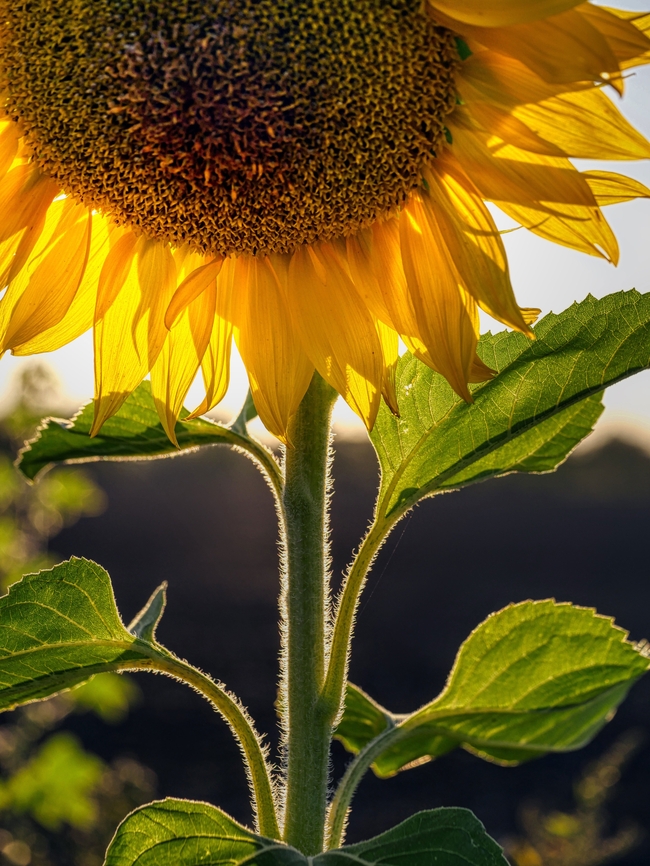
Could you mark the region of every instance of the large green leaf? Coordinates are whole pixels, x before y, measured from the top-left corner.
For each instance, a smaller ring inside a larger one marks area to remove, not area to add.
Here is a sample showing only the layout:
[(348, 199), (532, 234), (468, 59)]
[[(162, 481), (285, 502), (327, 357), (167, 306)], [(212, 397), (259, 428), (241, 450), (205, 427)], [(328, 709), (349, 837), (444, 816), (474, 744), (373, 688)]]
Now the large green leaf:
[(382, 405), (371, 437), (383, 469), (378, 512), (385, 517), (398, 516), (425, 496), (512, 471), (548, 471), (556, 467), (592, 428), (601, 411), (599, 395), (604, 387), (650, 366), (650, 295), (632, 291), (611, 295), (599, 301), (590, 297), (558, 315), (548, 314), (535, 328), (535, 342), (515, 333), (487, 334), (479, 342), (479, 355), (500, 374), (492, 381), (473, 387), (474, 403), (466, 404), (456, 396), (444, 379), (408, 354), (399, 359), (396, 382), (400, 417), (396, 418)]
[(141, 807), (126, 818), (118, 828), (106, 854), (105, 866), (202, 866), (238, 866), (243, 863), (260, 866), (306, 866), (307, 860), (293, 848), (253, 834), (217, 808), (206, 803), (167, 799)]
[(93, 420), (93, 404), (88, 404), (70, 421), (50, 418), (46, 420), (35, 436), (20, 453), (18, 466), (28, 478), (33, 479), (39, 472), (52, 463), (77, 463), (98, 460), (121, 460), (171, 456), (183, 451), (210, 444), (247, 444), (249, 440), (242, 425), (237, 430), (222, 426), (204, 418), (187, 421), (188, 412), (184, 409), (176, 426), (178, 450), (169, 440), (159, 420), (149, 382), (144, 380), (131, 394), (118, 413), (106, 421), (97, 436), (91, 439), (89, 435)]
[(383, 864), (387, 866), (480, 866), (508, 866), (500, 847), (487, 834), (482, 824), (469, 810), (458, 808), (440, 808), (418, 813), (390, 830), (372, 839), (325, 853), (314, 858), (314, 866), (353, 866)]
[(0, 599), (0, 711), (11, 709), (20, 704), (47, 697), (89, 679), (98, 672), (151, 667), (151, 646), (127, 631), (118, 614), (109, 577), (101, 567), (85, 559), (74, 558), (47, 571), (27, 576), (10, 587), (8, 594)]
[(204, 803), (168, 799), (142, 807), (127, 817), (118, 829), (106, 855), (105, 866), (227, 866), (309, 866), (360, 866), (381, 863), (387, 866), (402, 866), (406, 862), (411, 866), (507, 866), (500, 848), (486, 833), (484, 827), (469, 811), (462, 809), (439, 809), (420, 813), (374, 839), (307, 858), (291, 847), (255, 835), (215, 807)]
[(380, 718), (385, 718), (383, 729), (394, 727), (394, 732), (372, 766), (379, 776), (389, 776), (408, 766), (441, 755), (459, 744), (482, 757), (505, 764), (513, 764), (551, 752), (577, 749), (587, 743), (607, 721), (635, 681), (648, 670), (649, 662), (645, 652), (627, 640), (627, 633), (591, 609), (548, 601), (514, 604), (490, 616), (467, 639), (460, 650), (444, 691), (432, 702), (409, 716), (393, 716), (353, 686), (349, 687), (344, 716), (336, 735), (350, 751), (358, 752), (381, 732)]

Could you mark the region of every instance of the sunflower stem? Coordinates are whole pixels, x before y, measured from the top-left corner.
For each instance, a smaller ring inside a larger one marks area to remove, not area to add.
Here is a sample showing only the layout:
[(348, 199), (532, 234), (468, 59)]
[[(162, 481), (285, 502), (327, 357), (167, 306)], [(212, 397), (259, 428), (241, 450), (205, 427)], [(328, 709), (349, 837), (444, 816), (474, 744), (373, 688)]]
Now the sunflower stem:
[(302, 402), (288, 429), (289, 446), (285, 456), (285, 482), (283, 496), (285, 575), (282, 603), (283, 625), (284, 718), (287, 752), (287, 777), (284, 840), (309, 856), (323, 851), (328, 781), (329, 751), (331, 739), (331, 719), (319, 700), (324, 680), (327, 633), (329, 618), (329, 565), (327, 551), (331, 413), (337, 393), (316, 373)]

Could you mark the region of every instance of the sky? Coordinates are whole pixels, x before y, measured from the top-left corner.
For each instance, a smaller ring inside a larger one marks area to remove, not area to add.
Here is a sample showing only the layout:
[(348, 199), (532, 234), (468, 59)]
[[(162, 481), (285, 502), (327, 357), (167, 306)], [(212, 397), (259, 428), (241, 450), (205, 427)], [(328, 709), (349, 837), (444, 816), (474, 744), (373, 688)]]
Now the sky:
[[(650, 199), (607, 207), (605, 213), (618, 239), (621, 250), (620, 262), (617, 268), (604, 261), (550, 243), (522, 229), (503, 234), (519, 305), (538, 307), (545, 313), (560, 311), (589, 294), (600, 297), (615, 291), (635, 288), (641, 292), (650, 291)], [(650, 371), (637, 375), (608, 389), (605, 395), (606, 410), (598, 426), (598, 441), (603, 435), (620, 434), (634, 440), (650, 449)], [(19, 368), (37, 359), (46, 361), (56, 372), (66, 393), (81, 405), (93, 396), (92, 336), (88, 332), (73, 343), (50, 355), (16, 359), (8, 355), (0, 360), (0, 403), (11, 387), (11, 380)], [(650, 65), (639, 69), (630, 77), (621, 106), (626, 117), (650, 138)], [(220, 408), (224, 414), (235, 411), (243, 401), (247, 386), (245, 370), (240, 360), (234, 356), (231, 386)], [(575, 163), (581, 168), (603, 168), (628, 174), (650, 186), (650, 162), (604, 163), (580, 160)], [(335, 410), (340, 432), (353, 435), (362, 433), (361, 423), (341, 399)], [(643, 11), (650, 8), (650, 0), (608, 0), (607, 6)], [(513, 224), (495, 209), (495, 216), (500, 229), (510, 229)], [(188, 397), (188, 406), (197, 403), (203, 398), (196, 384)], [(500, 330), (502, 326), (484, 317), (483, 330)]]

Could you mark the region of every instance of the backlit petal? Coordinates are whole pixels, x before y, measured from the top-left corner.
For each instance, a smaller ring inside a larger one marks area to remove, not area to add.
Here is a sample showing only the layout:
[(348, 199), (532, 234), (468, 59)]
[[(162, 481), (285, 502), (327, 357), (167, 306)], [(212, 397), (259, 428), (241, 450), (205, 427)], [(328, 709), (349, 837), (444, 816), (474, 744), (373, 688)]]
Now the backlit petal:
[(384, 372), (382, 383), (382, 395), (389, 408), (394, 415), (399, 416), (399, 410), (396, 392), (396, 374), (399, 357), (399, 338), (397, 332), (377, 319), (376, 324), (383, 354)]
[(599, 209), (588, 183), (568, 160), (531, 154), (497, 141), (490, 144), (481, 133), (461, 127), (453, 126), (455, 138), (455, 153), (467, 175), (471, 177), (482, 197), (491, 201), (518, 222), (535, 233), (549, 240), (616, 263), (618, 259), (618, 247), (614, 234)]
[(423, 195), (415, 192), (400, 216), (400, 230), (402, 257), (410, 295), (414, 306), (419, 335), (402, 335), (407, 345), (422, 360), (446, 378), (454, 390), (467, 401), (472, 400), (467, 385), (478, 338), (478, 316), (475, 302), (463, 287), (438, 224)]
[[(583, 3), (579, 8), (580, 14), (586, 17), (589, 21), (606, 39), (617, 60), (622, 63), (630, 62), (650, 52), (650, 39), (630, 20), (626, 20), (614, 12), (591, 3)], [(641, 17), (639, 13), (632, 13), (632, 17)]]
[[(106, 298), (98, 298), (98, 318), (95, 325), (95, 417), (91, 435), (95, 435), (105, 420), (116, 412), (128, 396), (152, 368), (168, 333), (164, 323), (164, 317), (175, 288), (175, 264), (169, 247), (162, 242), (139, 239), (128, 257), (121, 264), (119, 279), (124, 278), (117, 294), (108, 305), (103, 302)], [(101, 282), (106, 296), (113, 295), (113, 287), (109, 285), (104, 271)]]
[(268, 430), (286, 443), (286, 435), (289, 419), (296, 412), (313, 376), (314, 366), (304, 352), (300, 339), (293, 329), (286, 304), (285, 295), (280, 282), (282, 275), (280, 268), (276, 271), (268, 257), (241, 256), (236, 261), (233, 295), (233, 320), (237, 345), (247, 370), (253, 399), (260, 418)]
[(175, 319), (174, 327), (168, 333), (161, 351), (151, 370), (151, 384), (154, 401), (162, 424), (170, 440), (177, 445), (175, 426), (182, 409), (185, 398), (201, 364), (209, 342), (215, 318), (216, 296), (216, 276), (213, 272), (212, 279), (194, 299), (189, 302)]
[(92, 234), (89, 256), (80, 285), (68, 310), (59, 323), (41, 333), (32, 339), (13, 348), (13, 355), (28, 355), (53, 351), (72, 341), (92, 327), (94, 319), (99, 278), (108, 251), (111, 232), (116, 229), (105, 219), (95, 214), (92, 219)]
[(20, 135), (17, 126), (12, 122), (6, 121), (0, 124), (0, 178), (4, 177), (11, 166), (18, 151)]
[(602, 89), (593, 89), (561, 94), (538, 104), (530, 104), (516, 108), (513, 113), (539, 135), (557, 145), (570, 157), (621, 160), (636, 160), (650, 157), (650, 142), (628, 122)]
[(4, 241), (15, 233), (40, 222), (44, 218), (44, 213), (59, 192), (58, 185), (41, 173), (31, 164), (17, 164), (0, 180), (0, 241)]
[(193, 418), (207, 413), (222, 400), (227, 391), (229, 383), (232, 340), (232, 320), (231, 309), (234, 269), (234, 258), (225, 259), (216, 280), (216, 308), (209, 342), (201, 363), (202, 376), (206, 393), (204, 400), (188, 417)]
[(89, 255), (92, 229), (92, 216), (87, 208), (68, 200), (61, 202), (61, 215), (53, 233), (54, 238), (15, 278), (17, 282), (25, 282), (25, 288), (12, 311), (10, 322), (3, 340), (3, 351), (30, 341), (43, 332), (58, 325), (67, 313), (81, 283)]
[(370, 429), (373, 424), (379, 407), (383, 377), (383, 358), (380, 342), (372, 316), (333, 250), (325, 244), (318, 250), (305, 246), (299, 248), (292, 256), (288, 281), (288, 298), (293, 322), (302, 340), (304, 350), (318, 371), (344, 398)]
[(503, 28), (486, 28), (468, 27), (463, 32), (472, 45), (472, 39), (490, 49), (517, 59), (536, 73), (545, 81), (563, 83), (599, 80), (620, 72), (619, 63), (605, 36), (585, 17), (576, 10), (571, 10), (547, 19)]
[(175, 292), (166, 314), (165, 321), (167, 327), (171, 328), (176, 320), (186, 308), (190, 304), (209, 286), (214, 284), (222, 266), (223, 259), (218, 257), (192, 270), (183, 280)]
[(431, 6), (460, 22), (487, 27), (500, 27), (543, 19), (579, 5), (584, 0), (428, 0)]
[(466, 289), (470, 292), (485, 311), (503, 323), (529, 334), (529, 329), (516, 302), (510, 278), (506, 252), (499, 232), (477, 189), (452, 157), (446, 153), (444, 158), (435, 161), (432, 170), (425, 173), (431, 193), (426, 202), (439, 227), (450, 255)]
[(650, 198), (650, 189), (640, 182), (632, 178), (616, 173), (597, 170), (582, 172), (584, 177), (592, 190), (599, 205), (603, 206), (633, 200), (639, 198)]
[(558, 215), (551, 215), (541, 210), (505, 201), (495, 201), (496, 205), (515, 221), (546, 240), (604, 259), (616, 265), (619, 258), (619, 247), (615, 236), (604, 216), (598, 208), (587, 209), (574, 206), (557, 206)]

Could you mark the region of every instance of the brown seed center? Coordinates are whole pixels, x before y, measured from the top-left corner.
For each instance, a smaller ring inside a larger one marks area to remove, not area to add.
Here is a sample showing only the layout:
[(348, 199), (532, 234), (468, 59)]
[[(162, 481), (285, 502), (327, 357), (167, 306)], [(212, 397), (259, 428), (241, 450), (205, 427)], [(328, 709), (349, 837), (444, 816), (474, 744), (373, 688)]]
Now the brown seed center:
[(3, 23), (0, 69), (8, 95), (8, 112), (20, 123), (40, 165), (72, 195), (153, 236), (213, 253), (288, 251), (303, 243), (349, 235), (401, 204), (419, 182), (421, 166), (439, 147), (445, 119), (455, 102), (454, 71), (458, 57), (452, 35), (421, 14), (417, 0), (175, 0), (0, 0)]

